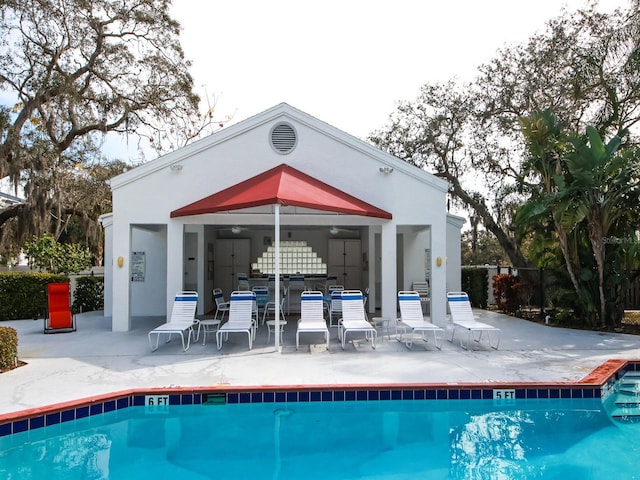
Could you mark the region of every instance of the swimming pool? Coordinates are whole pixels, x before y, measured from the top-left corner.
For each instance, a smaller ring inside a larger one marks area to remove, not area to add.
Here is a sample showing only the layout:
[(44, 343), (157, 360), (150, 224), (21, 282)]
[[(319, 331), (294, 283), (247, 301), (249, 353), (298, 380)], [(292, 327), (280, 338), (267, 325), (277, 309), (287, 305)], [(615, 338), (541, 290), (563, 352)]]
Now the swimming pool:
[(562, 478), (599, 479), (611, 477), (630, 479), (639, 478), (637, 466), (640, 453), (640, 424), (614, 422), (604, 408), (601, 398), (562, 399), (558, 398), (531, 399), (419, 401), (415, 400), (241, 403), (218, 402), (214, 396), (211, 401), (196, 405), (135, 406), (0, 437), (0, 478), (13, 479), (206, 479), (214, 478), (267, 479), (515, 479)]

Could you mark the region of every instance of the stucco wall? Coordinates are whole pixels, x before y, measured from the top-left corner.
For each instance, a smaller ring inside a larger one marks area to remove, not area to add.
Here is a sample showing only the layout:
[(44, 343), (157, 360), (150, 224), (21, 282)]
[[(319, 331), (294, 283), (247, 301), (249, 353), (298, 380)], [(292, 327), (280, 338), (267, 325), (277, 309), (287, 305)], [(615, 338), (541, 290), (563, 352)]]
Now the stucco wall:
[[(425, 172), (380, 151), (308, 115), (284, 105), (273, 109), (121, 175), (112, 181), (114, 216), (113, 258), (142, 248), (149, 252), (147, 263), (152, 270), (143, 285), (131, 285), (131, 315), (165, 314), (175, 289), (181, 285), (184, 273), (182, 251), (185, 225), (238, 224), (269, 224), (262, 215), (233, 212), (170, 219), (170, 212), (285, 163), (315, 178), (392, 214), (392, 220), (333, 214), (287, 215), (291, 208), (283, 207), (281, 217), (283, 240), (287, 239), (287, 227), (314, 225), (349, 225), (372, 226), (382, 233), (382, 283), (386, 283), (387, 313), (395, 315), (395, 289), (417, 275), (423, 276), (424, 248), (431, 248), (434, 294), (444, 297), (447, 272), (443, 268), (436, 270), (434, 258), (448, 256), (446, 216), (446, 184)], [(282, 155), (270, 146), (270, 131), (280, 121), (287, 121), (297, 132), (297, 146), (290, 154)], [(129, 280), (127, 267), (113, 270), (114, 316), (124, 315), (128, 307), (115, 299), (125, 295)], [(396, 268), (396, 233), (405, 227), (423, 228), (413, 241), (408, 236), (399, 248), (405, 256), (417, 254), (419, 258), (406, 260), (402, 268)], [(198, 314), (208, 310), (211, 304), (208, 298), (212, 285), (203, 266), (199, 273), (200, 292), (206, 299), (199, 306)], [(206, 250), (214, 234), (205, 227), (201, 230), (197, 256), (204, 266)], [(308, 241), (321, 255), (326, 256), (326, 240), (320, 235), (309, 235)], [(163, 233), (130, 231), (129, 224), (167, 226)], [(258, 237), (272, 235), (270, 228), (254, 233)], [(252, 255), (257, 257), (260, 241), (252, 243)], [(387, 174), (381, 172), (380, 167), (390, 167), (393, 171)], [(370, 242), (363, 238), (363, 252)], [(368, 280), (368, 274), (363, 272), (363, 280)], [(444, 303), (438, 312), (444, 314)], [(170, 165), (181, 165), (178, 170)]]

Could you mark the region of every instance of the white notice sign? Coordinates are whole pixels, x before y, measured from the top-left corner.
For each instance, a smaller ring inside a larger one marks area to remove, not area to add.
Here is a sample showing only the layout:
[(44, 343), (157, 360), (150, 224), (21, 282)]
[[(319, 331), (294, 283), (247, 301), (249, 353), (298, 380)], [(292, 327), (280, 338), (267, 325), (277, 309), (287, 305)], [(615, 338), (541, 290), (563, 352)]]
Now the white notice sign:
[(145, 277), (146, 265), (145, 252), (132, 252), (131, 271), (131, 281), (140, 282), (145, 282)]

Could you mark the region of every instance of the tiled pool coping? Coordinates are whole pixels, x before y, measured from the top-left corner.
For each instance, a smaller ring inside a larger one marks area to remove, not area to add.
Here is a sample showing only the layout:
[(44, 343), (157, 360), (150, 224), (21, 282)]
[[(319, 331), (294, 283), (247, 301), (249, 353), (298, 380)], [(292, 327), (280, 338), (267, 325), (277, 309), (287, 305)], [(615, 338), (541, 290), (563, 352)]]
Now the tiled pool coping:
[(494, 390), (513, 390), (516, 399), (593, 398), (605, 397), (613, 383), (626, 371), (640, 371), (640, 360), (609, 360), (594, 370), (578, 382), (531, 383), (506, 383), (502, 382), (475, 384), (452, 383), (448, 384), (373, 384), (367, 385), (261, 386), (239, 387), (227, 386), (153, 388), (133, 389), (11, 413), (0, 415), (0, 437), (102, 414), (135, 406), (145, 406), (146, 396), (160, 396), (171, 405), (185, 405), (200, 404), (211, 401), (230, 404), (253, 403), (361, 401), (372, 400), (471, 400), (494, 399)]

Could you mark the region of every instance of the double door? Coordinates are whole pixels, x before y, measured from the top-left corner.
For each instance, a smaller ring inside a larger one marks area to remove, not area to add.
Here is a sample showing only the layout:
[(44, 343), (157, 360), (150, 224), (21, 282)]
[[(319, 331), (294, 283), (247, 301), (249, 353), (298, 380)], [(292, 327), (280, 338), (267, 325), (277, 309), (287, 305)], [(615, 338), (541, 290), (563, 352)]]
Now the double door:
[(361, 241), (358, 239), (330, 239), (329, 241), (327, 273), (337, 275), (337, 284), (343, 285), (347, 289), (353, 289), (362, 290), (362, 264)]
[(238, 286), (238, 273), (245, 273), (249, 275), (251, 270), (250, 253), (250, 239), (222, 239), (216, 241), (215, 249), (214, 278), (215, 287), (222, 289), (225, 299), (228, 299), (232, 291), (236, 290)]

